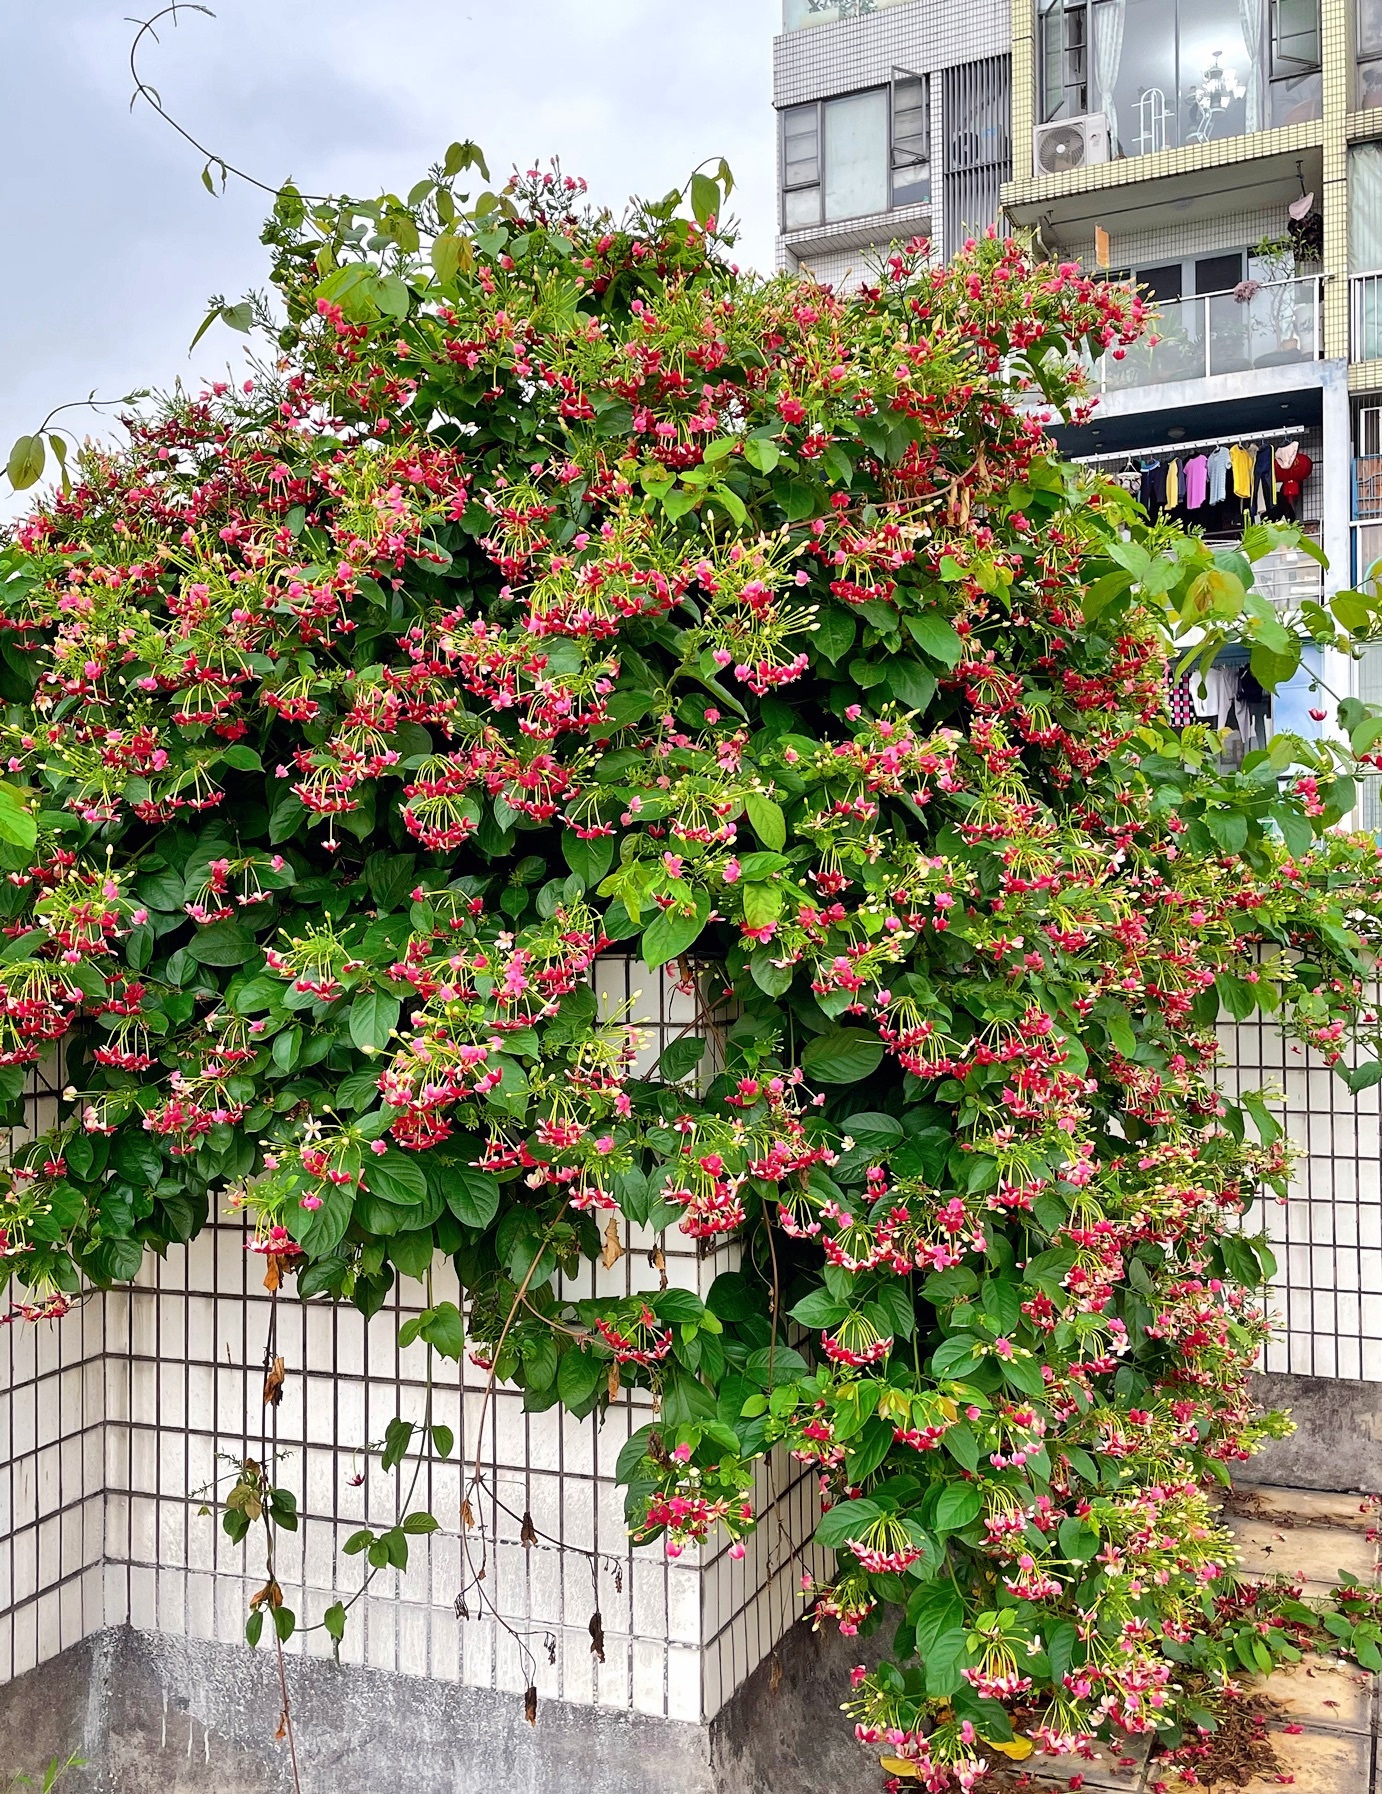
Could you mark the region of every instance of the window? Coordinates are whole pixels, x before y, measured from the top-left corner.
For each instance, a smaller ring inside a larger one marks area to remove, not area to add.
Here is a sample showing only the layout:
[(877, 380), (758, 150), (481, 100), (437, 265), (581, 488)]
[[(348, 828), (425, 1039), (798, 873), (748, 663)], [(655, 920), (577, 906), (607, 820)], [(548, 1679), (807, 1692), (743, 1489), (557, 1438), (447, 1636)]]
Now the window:
[(1320, 22), (1318, 0), (1271, 0), (1271, 78), (1292, 77), (1320, 68)]
[(906, 74), (887, 86), (784, 109), (782, 115), (783, 229), (796, 230), (926, 202), (930, 196), (930, 127), (928, 78)]
[(930, 198), (930, 130), (928, 85), (925, 77), (910, 77), (894, 83), (892, 109), (892, 187), (891, 202), (894, 208), (924, 202)]
[(1382, 105), (1382, 0), (1357, 0), (1357, 50), (1358, 60), (1356, 105), (1360, 110)]
[(1042, 70), (1042, 117), (1044, 121), (1083, 116), (1089, 112), (1088, 87), (1089, 0), (1041, 0), (1042, 10), (1040, 33)]
[[(1200, 143), (1321, 116), (1320, 0), (1037, 0), (1040, 114), (1043, 122), (1091, 114), (1106, 118), (1115, 155), (1136, 156), (1191, 143)], [(1382, 0), (1356, 0), (1361, 7), (1372, 8), (1382, 29)]]
[(1236, 252), (1197, 259), (1194, 266), (1194, 290), (1197, 295), (1217, 294), (1230, 291), (1243, 280), (1243, 258), (1241, 250)]

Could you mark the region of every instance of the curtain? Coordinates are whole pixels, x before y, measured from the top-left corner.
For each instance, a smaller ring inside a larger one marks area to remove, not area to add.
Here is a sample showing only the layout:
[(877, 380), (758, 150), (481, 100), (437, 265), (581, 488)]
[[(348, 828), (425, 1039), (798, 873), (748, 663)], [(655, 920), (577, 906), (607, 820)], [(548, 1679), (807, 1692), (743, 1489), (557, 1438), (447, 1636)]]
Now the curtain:
[(1107, 119), (1111, 147), (1114, 154), (1118, 152), (1118, 124), (1115, 88), (1120, 68), (1126, 21), (1127, 0), (1102, 0), (1102, 4), (1092, 7), (1094, 31), (1094, 69), (1098, 109)]
[(1351, 274), (1367, 274), (1382, 271), (1382, 143), (1372, 142), (1352, 146), (1349, 151), (1348, 176), (1348, 248), (1349, 270)]
[(1265, 101), (1264, 48), (1267, 0), (1239, 0), (1239, 18), (1247, 59), (1245, 78), (1245, 131), (1250, 133), (1266, 128), (1268, 121)]

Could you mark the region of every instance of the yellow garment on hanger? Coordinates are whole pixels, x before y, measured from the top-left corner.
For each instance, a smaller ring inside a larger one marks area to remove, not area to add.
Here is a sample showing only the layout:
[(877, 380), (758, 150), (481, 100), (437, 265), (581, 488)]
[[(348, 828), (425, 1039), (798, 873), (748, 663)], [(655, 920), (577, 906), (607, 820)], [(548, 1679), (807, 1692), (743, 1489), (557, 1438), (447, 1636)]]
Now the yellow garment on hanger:
[(1240, 499), (1250, 499), (1252, 491), (1254, 456), (1240, 444), (1235, 444), (1230, 447), (1230, 455), (1233, 495)]
[(1178, 506), (1180, 495), (1180, 462), (1174, 459), (1167, 466), (1167, 489), (1166, 504), (1169, 509)]

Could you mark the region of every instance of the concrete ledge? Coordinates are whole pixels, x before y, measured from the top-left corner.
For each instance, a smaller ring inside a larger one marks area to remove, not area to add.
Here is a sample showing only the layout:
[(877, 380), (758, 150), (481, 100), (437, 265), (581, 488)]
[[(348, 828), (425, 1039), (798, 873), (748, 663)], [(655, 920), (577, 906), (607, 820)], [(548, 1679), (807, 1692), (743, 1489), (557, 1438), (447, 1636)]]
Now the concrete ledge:
[[(309, 1658), (289, 1658), (287, 1672), (303, 1794), (393, 1794), (405, 1783), (419, 1794), (441, 1794), (476, 1786), (512, 1794), (805, 1794), (836, 1794), (870, 1768), (838, 1706), (848, 1691), (848, 1667), (860, 1655), (856, 1641), (819, 1638), (800, 1624), (711, 1725), (697, 1725), (555, 1701), (542, 1702), (534, 1728), (525, 1722), (521, 1697)], [(0, 1761), (7, 1771), (40, 1772), (50, 1760), (78, 1754), (88, 1766), (62, 1788), (85, 1794), (289, 1794), (294, 1786), (286, 1743), (276, 1738), (282, 1705), (273, 1653), (123, 1628), (101, 1633), (0, 1689)]]
[(1270, 1443), (1248, 1463), (1234, 1466), (1234, 1483), (1245, 1485), (1266, 1484), (1316, 1490), (1382, 1492), (1382, 1383), (1271, 1373), (1252, 1377), (1252, 1398), (1265, 1409), (1289, 1409), (1297, 1430), (1290, 1438)]

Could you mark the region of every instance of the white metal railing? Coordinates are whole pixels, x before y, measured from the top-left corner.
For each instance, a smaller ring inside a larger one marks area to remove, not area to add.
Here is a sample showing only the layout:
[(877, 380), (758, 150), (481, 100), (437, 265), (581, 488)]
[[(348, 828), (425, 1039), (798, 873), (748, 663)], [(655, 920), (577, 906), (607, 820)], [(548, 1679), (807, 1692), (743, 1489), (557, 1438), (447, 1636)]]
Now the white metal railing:
[(1106, 392), (1311, 361), (1323, 354), (1319, 276), (1268, 282), (1243, 282), (1238, 289), (1162, 303), (1152, 333), (1156, 340), (1136, 343), (1120, 361), (1107, 351), (1097, 361), (1095, 375), (1100, 390)]

